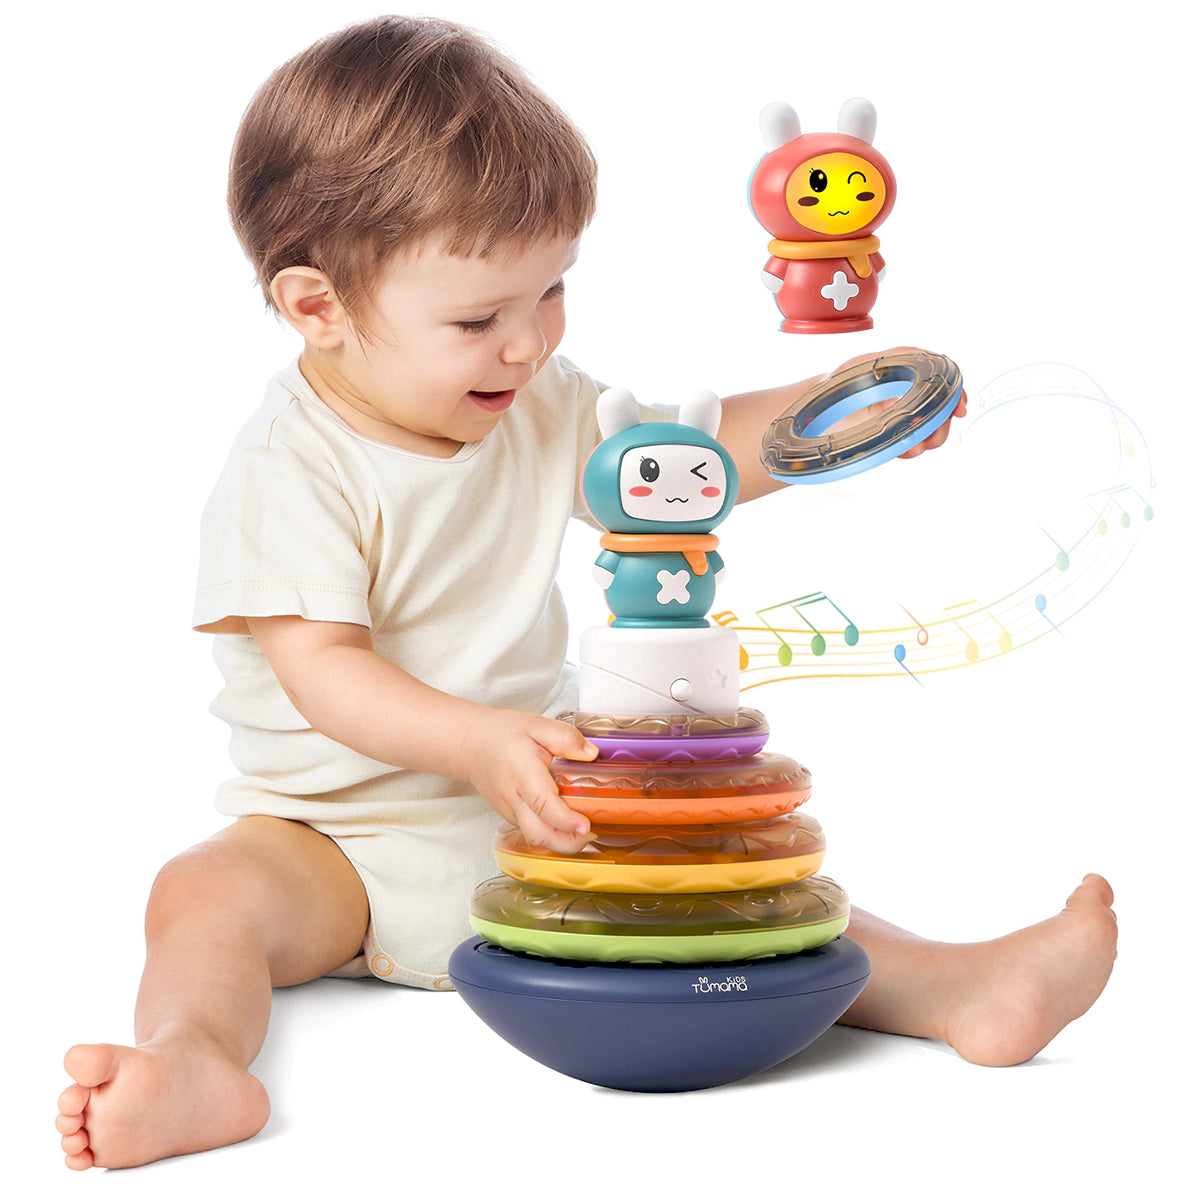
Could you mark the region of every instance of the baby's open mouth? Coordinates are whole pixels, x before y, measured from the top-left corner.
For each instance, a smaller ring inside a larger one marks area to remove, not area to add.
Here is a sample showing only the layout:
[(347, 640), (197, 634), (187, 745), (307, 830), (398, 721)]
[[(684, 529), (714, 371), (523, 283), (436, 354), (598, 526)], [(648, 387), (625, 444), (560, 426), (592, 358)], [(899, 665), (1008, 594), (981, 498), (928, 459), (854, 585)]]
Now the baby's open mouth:
[(501, 391), (492, 391), (472, 390), (469, 394), (476, 404), (488, 411), (493, 412), (504, 411), (511, 405), (515, 396), (514, 388)]

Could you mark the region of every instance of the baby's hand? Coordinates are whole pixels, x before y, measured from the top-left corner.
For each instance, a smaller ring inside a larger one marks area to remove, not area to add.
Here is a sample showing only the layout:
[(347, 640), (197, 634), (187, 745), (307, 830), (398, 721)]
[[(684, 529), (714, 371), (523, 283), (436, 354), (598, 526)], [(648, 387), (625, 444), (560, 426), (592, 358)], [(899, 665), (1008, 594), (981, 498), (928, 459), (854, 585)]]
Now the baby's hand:
[(529, 842), (563, 853), (576, 853), (586, 844), (590, 827), (586, 818), (570, 809), (559, 796), (547, 766), (555, 756), (586, 762), (596, 758), (598, 749), (567, 723), (511, 710), (485, 709), (466, 731), (465, 737), (469, 766), (469, 781), (500, 815), (519, 828)]
[[(915, 458), (926, 450), (939, 448), (948, 439), (953, 418), (966, 416), (968, 398), (964, 388), (950, 418), (941, 424), (924, 440), (898, 456), (902, 459)], [(898, 398), (875, 402), (866, 406), (831, 426), (829, 432), (840, 431), (854, 426), (879, 414), (896, 403)], [(853, 357), (829, 374), (833, 375), (850, 367), (873, 361), (881, 356), (878, 352)], [(918, 347), (895, 347), (883, 353), (891, 354), (916, 352)]]

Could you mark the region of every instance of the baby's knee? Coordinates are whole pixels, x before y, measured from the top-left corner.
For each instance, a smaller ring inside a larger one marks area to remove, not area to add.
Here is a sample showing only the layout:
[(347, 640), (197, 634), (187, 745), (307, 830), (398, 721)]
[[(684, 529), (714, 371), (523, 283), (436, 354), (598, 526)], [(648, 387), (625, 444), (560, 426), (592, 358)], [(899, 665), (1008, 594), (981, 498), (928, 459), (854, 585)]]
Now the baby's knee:
[(239, 913), (253, 913), (256, 909), (258, 894), (265, 889), (266, 883), (253, 856), (245, 853), (239, 846), (210, 841), (190, 848), (172, 859), (161, 868), (152, 885), (146, 913), (146, 926), (148, 937), (183, 920), (194, 920), (199, 916), (221, 921), (234, 921)]

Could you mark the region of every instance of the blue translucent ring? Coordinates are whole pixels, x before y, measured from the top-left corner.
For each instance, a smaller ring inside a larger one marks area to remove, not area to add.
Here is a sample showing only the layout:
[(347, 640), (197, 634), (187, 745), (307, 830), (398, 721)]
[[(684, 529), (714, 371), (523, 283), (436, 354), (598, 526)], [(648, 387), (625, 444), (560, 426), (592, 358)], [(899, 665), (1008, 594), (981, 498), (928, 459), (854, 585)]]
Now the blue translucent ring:
[[(882, 355), (873, 360), (837, 372), (800, 395), (764, 434), (760, 458), (771, 477), (787, 483), (820, 483), (853, 475), (892, 459), (919, 444), (952, 415), (962, 391), (961, 372), (955, 363), (941, 355), (918, 351)], [(828, 432), (836, 423), (876, 401), (895, 400), (882, 414), (837, 432)]]

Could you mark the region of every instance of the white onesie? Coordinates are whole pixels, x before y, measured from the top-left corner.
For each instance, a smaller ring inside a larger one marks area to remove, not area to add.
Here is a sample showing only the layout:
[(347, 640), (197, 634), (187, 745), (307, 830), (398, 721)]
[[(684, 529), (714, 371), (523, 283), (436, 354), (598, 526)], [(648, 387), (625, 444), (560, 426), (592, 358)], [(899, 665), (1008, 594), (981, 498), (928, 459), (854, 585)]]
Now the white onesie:
[(270, 381), (264, 402), (239, 435), (204, 514), (194, 628), (216, 634), (214, 654), (226, 682), (211, 709), (231, 726), (231, 755), (241, 775), (219, 787), (216, 807), (228, 815), (266, 814), (302, 821), (334, 839), (363, 879), (372, 913), (362, 955), (337, 973), (375, 976), (422, 987), (450, 988), (445, 966), (452, 948), (470, 933), (465, 914), (472, 887), (496, 872), (491, 845), (500, 818), (467, 784), (390, 766), (360, 755), (312, 729), (287, 698), (246, 627), (246, 616), (288, 615), (368, 626), (377, 652), (436, 688), (492, 706), (551, 715), (573, 707), (573, 673), (565, 666), (568, 620), (555, 580), (566, 522), (584, 511), (577, 485), (583, 462), (600, 439), (594, 415), (599, 386), (564, 360), (550, 359), (490, 435), (446, 459), (426, 457), (370, 440), (356, 432), (321, 402), (295, 363)]

